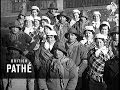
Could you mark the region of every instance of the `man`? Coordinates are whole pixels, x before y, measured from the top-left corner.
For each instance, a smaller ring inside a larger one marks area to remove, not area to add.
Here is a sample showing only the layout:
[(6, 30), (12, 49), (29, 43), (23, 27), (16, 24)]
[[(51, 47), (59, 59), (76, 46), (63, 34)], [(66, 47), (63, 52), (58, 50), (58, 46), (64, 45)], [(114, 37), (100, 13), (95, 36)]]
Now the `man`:
[(111, 45), (114, 56), (108, 61), (105, 63), (105, 68), (103, 69), (105, 69), (104, 73), (104, 77), (103, 77), (107, 85), (107, 90), (119, 90), (119, 26), (115, 26), (110, 33), (111, 37), (112, 37), (112, 41)]
[(80, 90), (82, 87), (82, 74), (86, 68), (87, 66), (87, 49), (83, 46), (84, 45), (78, 42), (82, 39), (81, 38), (77, 32), (78, 31), (74, 28), (70, 28), (68, 32), (68, 33), (65, 34), (65, 36), (68, 40), (67, 42), (66, 40), (65, 47), (67, 51), (67, 56), (72, 59), (75, 63), (78, 69), (78, 76), (79, 76), (77, 85), (76, 90)]
[(83, 10), (82, 10), (80, 14), (80, 20), (75, 23), (72, 27), (76, 28), (77, 32), (78, 30), (79, 35), (83, 37), (84, 27), (90, 25), (90, 21), (88, 19), (87, 11)]
[(32, 50), (35, 46), (38, 40), (37, 38), (35, 41), (31, 42), (32, 40), (32, 38), (28, 35), (22, 31), (21, 32), (21, 28), (20, 27), (16, 25), (13, 25), (9, 27), (10, 31), (6, 36), (5, 34), (5, 37), (3, 39), (3, 43), (2, 43), (5, 49), (6, 48), (10, 46), (18, 46), (23, 52), (23, 54), (27, 56), (27, 55), (31, 50), (32, 52)]
[(47, 11), (46, 15), (49, 19), (50, 17), (51, 23), (51, 25), (53, 25), (57, 22), (56, 15), (59, 13), (56, 13), (58, 9), (55, 3), (53, 2), (52, 2), (49, 7), (48, 9), (48, 13)]
[(40, 73), (39, 76), (40, 76), (39, 83), (40, 89), (45, 90), (75, 90), (76, 84), (77, 86), (78, 75), (77, 71), (76, 66), (72, 60), (70, 58), (66, 57), (67, 53), (62, 42), (56, 42), (54, 45), (53, 52), (54, 50), (54, 58), (50, 61), (52, 62), (48, 62), (46, 67), (44, 69), (42, 66), (39, 72)]
[[(21, 50), (18, 46), (10, 46), (9, 48), (8, 46), (8, 51), (5, 65), (6, 67), (5, 71), (4, 72), (3, 83), (4, 89), (2, 90), (34, 90), (34, 69), (32, 64), (29, 59), (27, 59), (24, 55), (23, 57), (23, 52)], [(29, 68), (24, 67), (24, 69), (26, 68), (26, 71), (23, 70), (22, 65), (26, 65), (28, 67), (29, 64), (30, 68), (29, 70), (31, 71), (27, 71), (27, 69)], [(7, 67), (7, 65), (11, 65), (11, 69)], [(14, 71), (12, 67), (13, 67), (14, 64), (17, 67), (14, 67)], [(17, 66), (17, 65), (19, 65), (19, 69)]]
[(70, 21), (70, 19), (65, 12), (61, 12), (58, 16), (57, 14), (57, 19), (59, 20), (57, 24), (56, 23), (54, 27), (55, 29), (55, 30), (57, 33), (60, 41), (64, 43), (65, 43), (66, 39), (64, 36), (66, 32), (67, 34), (69, 27), (70, 29), (70, 26), (68, 22)]

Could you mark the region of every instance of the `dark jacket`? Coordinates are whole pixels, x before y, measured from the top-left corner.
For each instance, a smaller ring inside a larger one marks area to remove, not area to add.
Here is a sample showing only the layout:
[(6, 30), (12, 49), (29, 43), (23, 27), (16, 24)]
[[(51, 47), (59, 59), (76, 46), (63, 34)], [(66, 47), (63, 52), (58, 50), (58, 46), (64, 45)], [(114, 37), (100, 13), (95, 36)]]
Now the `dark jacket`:
[(115, 57), (109, 60), (105, 63), (104, 74), (104, 79), (107, 85), (107, 90), (119, 90), (119, 57), (115, 56)]
[(41, 76), (39, 80), (39, 85), (40, 89), (56, 90), (75, 90), (76, 84), (77, 86), (78, 75), (77, 71), (76, 66), (72, 60), (66, 57), (65, 56), (63, 61), (65, 61), (61, 63), (61, 64), (57, 62), (58, 60), (44, 64), (45, 65), (41, 67), (39, 72), (39, 76)]

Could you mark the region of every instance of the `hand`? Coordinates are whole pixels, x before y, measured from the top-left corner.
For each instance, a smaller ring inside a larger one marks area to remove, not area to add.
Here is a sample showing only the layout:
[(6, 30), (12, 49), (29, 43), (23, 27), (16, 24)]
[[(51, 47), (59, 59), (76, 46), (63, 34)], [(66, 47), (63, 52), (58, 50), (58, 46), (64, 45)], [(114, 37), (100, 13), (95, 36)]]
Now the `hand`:
[(23, 52), (25, 56), (26, 55), (27, 55), (29, 51), (27, 50)]

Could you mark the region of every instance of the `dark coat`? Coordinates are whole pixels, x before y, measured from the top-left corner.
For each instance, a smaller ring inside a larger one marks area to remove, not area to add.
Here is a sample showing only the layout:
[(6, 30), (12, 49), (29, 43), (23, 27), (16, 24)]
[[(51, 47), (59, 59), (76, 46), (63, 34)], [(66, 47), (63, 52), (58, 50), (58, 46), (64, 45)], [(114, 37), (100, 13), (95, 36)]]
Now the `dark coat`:
[(107, 85), (107, 90), (119, 90), (119, 58), (117, 57), (112, 58), (111, 60), (109, 60), (105, 63), (104, 74), (104, 79)]
[(72, 27), (74, 27), (78, 32), (80, 36), (83, 36), (84, 28), (85, 26), (90, 25), (90, 21), (88, 20), (84, 23), (80, 20), (76, 22)]
[(54, 62), (48, 62), (41, 67), (39, 72), (39, 76), (41, 76), (39, 80), (39, 85), (40, 89), (56, 90), (75, 90), (76, 84), (77, 86), (78, 75), (77, 71), (76, 66), (72, 60), (66, 57), (65, 57), (61, 65), (62, 65), (62, 69), (59, 63), (55, 61), (56, 62), (52, 61)]
[(46, 14), (47, 18), (48, 16), (51, 21), (51, 25), (52, 25), (56, 24), (56, 18), (53, 14), (48, 11)]

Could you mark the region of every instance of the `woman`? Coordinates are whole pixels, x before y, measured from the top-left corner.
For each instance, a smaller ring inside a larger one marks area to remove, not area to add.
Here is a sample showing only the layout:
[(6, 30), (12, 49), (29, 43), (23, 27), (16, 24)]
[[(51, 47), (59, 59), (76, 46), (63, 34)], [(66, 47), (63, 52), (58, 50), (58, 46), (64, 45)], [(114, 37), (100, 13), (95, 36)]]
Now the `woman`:
[(105, 21), (103, 21), (100, 25), (99, 29), (101, 34), (103, 34), (106, 38), (106, 46), (109, 47), (111, 39), (109, 35), (110, 27), (110, 26), (109, 22)]
[(106, 85), (103, 79), (103, 74), (104, 70), (105, 62), (106, 61), (110, 59), (110, 53), (111, 53), (107, 47), (105, 45), (105, 41), (106, 37), (104, 35), (100, 34), (96, 34), (95, 40), (96, 46), (97, 47), (95, 47), (88, 52), (88, 68), (89, 82), (89, 86), (90, 90), (106, 90)]
[(99, 32), (99, 27), (101, 23), (101, 13), (98, 11), (94, 11), (93, 14), (93, 19), (92, 24), (95, 29), (95, 33), (98, 34)]
[(79, 41), (89, 50), (92, 49), (95, 45), (94, 39), (95, 31), (93, 27), (94, 26), (85, 26), (85, 29), (83, 34), (84, 34), (83, 40)]
[(71, 26), (76, 23), (76, 22), (80, 20), (80, 11), (78, 9), (74, 9), (73, 12), (73, 18), (70, 22), (70, 26)]
[(53, 49), (54, 55), (53, 53), (54, 57), (51, 62), (48, 62), (46, 68), (44, 68), (42, 67), (39, 72), (41, 73), (39, 75), (43, 77), (41, 78), (40, 76), (39, 83), (40, 89), (47, 90), (75, 90), (75, 88), (77, 84), (78, 75), (76, 66), (72, 60), (66, 57), (67, 54), (65, 49), (63, 43), (59, 42), (56, 42)]

